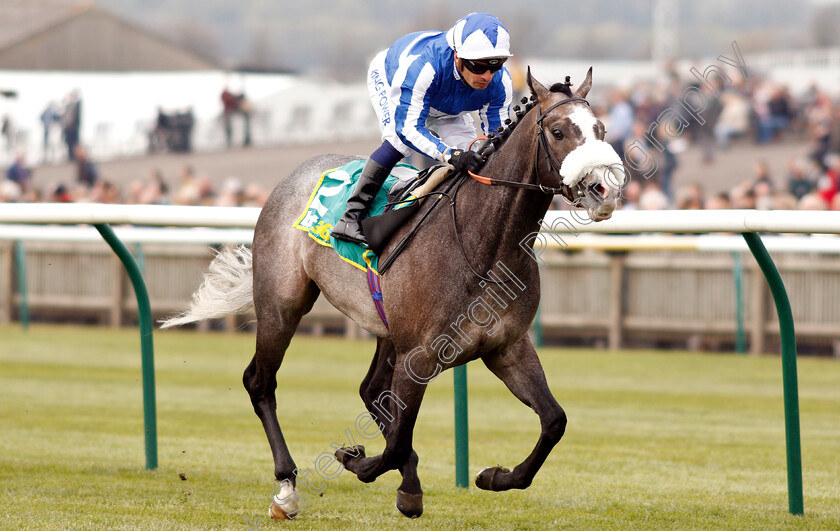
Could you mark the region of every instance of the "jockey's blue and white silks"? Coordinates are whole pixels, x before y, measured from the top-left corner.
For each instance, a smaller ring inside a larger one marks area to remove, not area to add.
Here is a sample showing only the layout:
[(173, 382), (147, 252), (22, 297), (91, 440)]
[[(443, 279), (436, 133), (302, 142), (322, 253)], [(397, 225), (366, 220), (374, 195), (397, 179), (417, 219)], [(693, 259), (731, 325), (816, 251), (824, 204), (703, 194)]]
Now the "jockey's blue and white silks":
[(417, 151), (437, 160), (443, 160), (445, 151), (451, 147), (465, 149), (476, 134), (474, 122), (468, 112), (478, 111), (484, 133), (495, 131), (509, 116), (509, 110), (513, 97), (511, 74), (504, 68), (495, 74), (486, 89), (475, 90), (464, 82), (455, 66), (453, 50), (448, 42), (446, 32), (417, 32), (402, 37), (390, 48), (379, 53), (371, 62), (367, 81), (371, 99), (378, 118), (383, 141), (387, 141), (405, 156)]

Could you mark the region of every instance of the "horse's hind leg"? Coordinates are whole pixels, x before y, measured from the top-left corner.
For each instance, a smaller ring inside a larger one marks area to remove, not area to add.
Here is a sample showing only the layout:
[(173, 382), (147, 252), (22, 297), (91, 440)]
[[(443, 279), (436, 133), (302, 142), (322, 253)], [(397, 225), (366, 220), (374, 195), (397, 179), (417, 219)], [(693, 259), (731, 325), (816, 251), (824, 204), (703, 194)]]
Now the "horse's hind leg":
[[(396, 358), (396, 351), (390, 339), (378, 338), (376, 352), (367, 375), (360, 386), (360, 395), (367, 409), (383, 427), (383, 434), (386, 438), (392, 427), (392, 421), (373, 405), (383, 394), (391, 388)], [(417, 471), (419, 457), (412, 448), (409, 458), (399, 469), (403, 480), (397, 492), (396, 508), (404, 515), (411, 518), (419, 517), (423, 513), (422, 496), (422, 491)]]
[(567, 420), (564, 412), (551, 393), (546, 381), (544, 372), (532, 344), (526, 336), (505, 351), (496, 352), (482, 358), (487, 367), (504, 382), (514, 395), (536, 412), (540, 419), (541, 431), (537, 444), (529, 456), (512, 471), (498, 466), (484, 469), (477, 476), (475, 482), (478, 487), (486, 490), (501, 491), (514, 488), (523, 489), (527, 488), (551, 451), (564, 434)]
[(297, 496), (289, 498), (296, 483), (295, 472), (296, 466), (289, 452), (277, 419), (276, 409), (277, 403), (275, 393), (277, 385), (276, 375), (292, 337), (303, 315), (309, 311), (320, 293), (318, 288), (313, 282), (306, 280), (297, 294), (293, 305), (289, 299), (284, 300), (279, 295), (275, 298), (267, 297), (271, 302), (261, 304), (255, 297), (257, 319), (256, 350), (253, 358), (243, 375), (243, 383), (250, 396), (253, 407), (263, 426), (272, 452), (275, 468), (275, 476), (278, 481), (288, 484), (292, 487), (282, 489), (278, 495), (281, 499), (288, 498), (286, 503), (280, 503), (285, 515), (274, 514), (276, 503), (272, 505), (272, 516), (280, 517), (298, 512)]

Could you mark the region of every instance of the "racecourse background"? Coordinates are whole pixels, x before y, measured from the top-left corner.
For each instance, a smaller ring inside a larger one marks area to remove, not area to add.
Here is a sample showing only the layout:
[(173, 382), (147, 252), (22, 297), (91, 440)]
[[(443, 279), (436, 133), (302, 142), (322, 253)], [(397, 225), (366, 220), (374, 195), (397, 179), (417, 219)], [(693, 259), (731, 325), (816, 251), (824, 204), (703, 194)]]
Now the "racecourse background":
[[(260, 80), (259, 91), (248, 77), (253, 100), (251, 113), (252, 146), (242, 147), (242, 120), (234, 120), (234, 147), (225, 150), (216, 87), (222, 78), (216, 75), (189, 87), (201, 103), (191, 144), (195, 152), (140, 155), (148, 132), (151, 151), (155, 131), (152, 119), (122, 113), (108, 118), (114, 123), (98, 121), (114, 102), (85, 98), (82, 108), (98, 117), (82, 129), (82, 143), (99, 174), (93, 187), (78, 186), (80, 169), (63, 161), (57, 131), (53, 131), (49, 163), (43, 163), (33, 145), (40, 131), (32, 123), (23, 138), (7, 137), (0, 159), (12, 163), (16, 154), (33, 172), (23, 190), (8, 178), (0, 182), (0, 202), (53, 201), (111, 202), (151, 204), (207, 204), (260, 206), (271, 189), (286, 175), (310, 156), (331, 152), (367, 156), (376, 146), (375, 120), (362, 88), (287, 76)], [(650, 180), (626, 188), (624, 202), (641, 209), (685, 208), (836, 209), (840, 206), (840, 156), (840, 116), (837, 90), (815, 80), (839, 68), (835, 66), (803, 75), (780, 75), (778, 70), (739, 72), (730, 69), (719, 97), (707, 92), (702, 124), (694, 120), (679, 134), (668, 138), (661, 130), (653, 133), (668, 149), (661, 154), (648, 145), (659, 169)], [(644, 139), (665, 110), (678, 109), (687, 89), (699, 83), (688, 69), (698, 67), (713, 81), (720, 61), (709, 60), (704, 63), (679, 64), (633, 77), (613, 63), (597, 65), (590, 101), (607, 128), (607, 138), (621, 154), (636, 139)], [(5, 104), (11, 123), (34, 117), (37, 107), (23, 101), (42, 100), (47, 94), (26, 95), (40, 86), (34, 77), (21, 86), (19, 108)], [(135, 123), (132, 140), (101, 137), (98, 132), (124, 129), (128, 123)], [(536, 70), (546, 82), (557, 78), (556, 65), (536, 63)], [(526, 93), (521, 68), (513, 67), (518, 94)], [(92, 88), (117, 81), (85, 78)], [(132, 112), (151, 114), (151, 99)], [(801, 181), (794, 190), (788, 180), (798, 172)], [(169, 109), (177, 95), (170, 95), (160, 104)], [(583, 67), (576, 65), (562, 70), (581, 75)], [(116, 145), (133, 146), (129, 151), (114, 151)], [(132, 78), (126, 89), (141, 80)]]
[[(355, 141), (340, 141), (303, 145), (239, 148), (223, 151), (182, 154), (161, 154), (103, 162), (99, 164), (101, 173), (126, 190), (134, 180), (145, 178), (151, 171), (160, 170), (171, 186), (177, 186), (178, 176), (185, 165), (190, 165), (200, 174), (206, 175), (215, 190), (222, 190), (229, 177), (235, 177), (242, 182), (259, 184), (264, 190), (270, 190), (301, 163), (310, 157), (326, 153), (366, 156), (381, 143), (376, 139), (364, 139)], [(692, 183), (700, 183), (708, 194), (728, 191), (734, 184), (751, 178), (756, 160), (763, 159), (769, 163), (773, 180), (780, 188), (785, 186), (787, 160), (802, 155), (808, 148), (807, 142), (799, 140), (769, 145), (758, 145), (747, 142), (736, 143), (730, 150), (718, 152), (714, 164), (704, 164), (702, 150), (693, 146), (680, 156), (680, 165), (674, 176), (674, 182), (677, 189)], [(63, 164), (38, 166), (35, 171), (35, 179), (40, 183), (71, 181), (76, 168), (68, 162)]]

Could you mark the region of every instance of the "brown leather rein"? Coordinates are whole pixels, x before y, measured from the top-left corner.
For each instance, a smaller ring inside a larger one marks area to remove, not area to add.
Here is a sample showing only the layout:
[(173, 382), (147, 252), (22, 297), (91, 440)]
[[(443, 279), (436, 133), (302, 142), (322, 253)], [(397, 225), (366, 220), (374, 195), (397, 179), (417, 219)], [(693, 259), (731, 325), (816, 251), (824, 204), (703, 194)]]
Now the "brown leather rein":
[[(574, 102), (582, 102), (590, 105), (586, 99), (578, 97), (570, 97), (555, 103), (543, 112), (538, 106), (539, 115), (537, 119), (538, 137), (539, 141), (537, 147), (535, 171), (536, 171), (538, 184), (527, 183), (493, 178), (482, 176), (471, 171), (467, 171), (471, 177), (480, 183), (493, 186), (504, 186), (542, 192), (549, 195), (561, 195), (572, 204), (576, 204), (586, 193), (586, 188), (582, 181), (573, 187), (563, 184), (563, 179), (559, 172), (560, 163), (549, 148), (548, 143), (542, 123), (547, 114), (558, 106)], [(555, 174), (561, 184), (557, 187), (551, 187), (541, 184), (538, 170), (539, 154), (541, 149), (546, 152), (545, 157), (548, 163), (550, 172)]]

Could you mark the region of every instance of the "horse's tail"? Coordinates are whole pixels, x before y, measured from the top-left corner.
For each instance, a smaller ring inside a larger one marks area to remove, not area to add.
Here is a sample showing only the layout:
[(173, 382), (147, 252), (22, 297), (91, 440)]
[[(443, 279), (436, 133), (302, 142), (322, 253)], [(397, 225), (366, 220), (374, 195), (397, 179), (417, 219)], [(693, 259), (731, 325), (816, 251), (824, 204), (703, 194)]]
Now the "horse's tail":
[(186, 312), (161, 322), (161, 329), (209, 319), (244, 313), (253, 307), (252, 253), (250, 249), (244, 246), (218, 252), (210, 265), (202, 284), (193, 295), (189, 308)]

